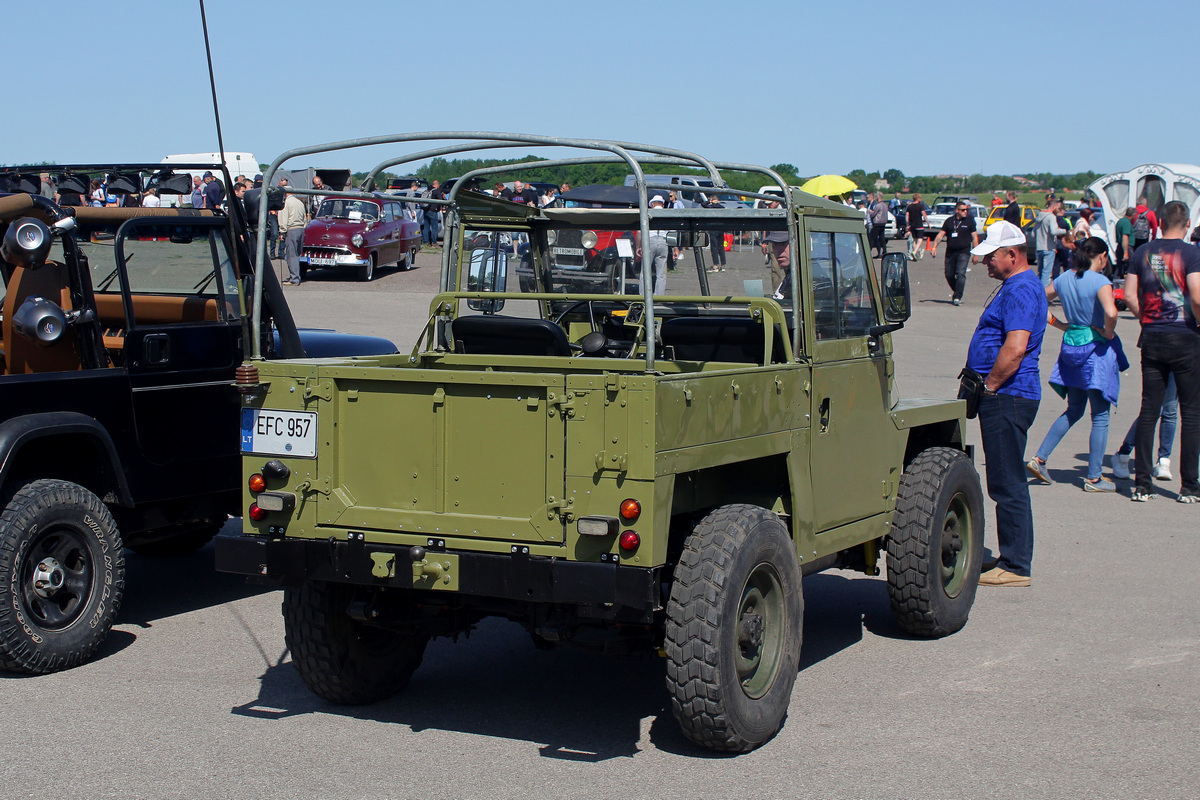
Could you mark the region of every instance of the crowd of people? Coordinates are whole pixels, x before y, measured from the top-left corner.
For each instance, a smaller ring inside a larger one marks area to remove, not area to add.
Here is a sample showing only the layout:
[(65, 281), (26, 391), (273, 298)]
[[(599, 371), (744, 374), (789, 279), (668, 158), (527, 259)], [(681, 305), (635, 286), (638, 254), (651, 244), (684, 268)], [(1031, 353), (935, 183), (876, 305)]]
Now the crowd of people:
[[(985, 239), (970, 250), (1000, 285), (983, 310), (968, 349), (967, 368), (984, 377), (977, 408), (990, 497), (995, 501), (999, 557), (980, 575), (981, 586), (1030, 586), (1034, 535), (1028, 476), (1042, 484), (1054, 483), (1046, 464), (1068, 430), (1090, 409), (1091, 425), (1087, 470), (1081, 486), (1086, 492), (1113, 493), (1118, 487), (1101, 473), (1107, 446), (1110, 409), (1118, 402), (1122, 372), (1131, 366), (1119, 336), (1108, 243), (1099, 237), (1075, 235), (1069, 269), (1048, 281), (1040, 243), (1034, 265), (1028, 262), (1025, 233), (1008, 220), (991, 224)], [(1133, 453), (1131, 500), (1143, 503), (1156, 497), (1153, 479), (1170, 480), (1169, 444), (1174, 433), (1177, 403), (1180, 435), (1179, 503), (1200, 503), (1200, 278), (1200, 248), (1187, 241), (1190, 213), (1183, 202), (1166, 202), (1157, 218), (1132, 232), (1124, 284), (1124, 301), (1139, 324), (1142, 395), (1139, 417), (1111, 461), (1113, 478), (1129, 478), (1129, 452)], [(1038, 411), (1042, 396), (1039, 360), (1046, 325), (1063, 330), (1063, 345), (1047, 383), (1068, 402), (1032, 458), (1025, 461), (1026, 437)], [(1148, 218), (1143, 199), (1127, 219)], [(1054, 221), (1047, 221), (1047, 236), (1054, 235)], [(1045, 214), (1053, 215), (1055, 202), (1050, 201)], [(1155, 445), (1155, 428), (1160, 427), (1159, 445)]]

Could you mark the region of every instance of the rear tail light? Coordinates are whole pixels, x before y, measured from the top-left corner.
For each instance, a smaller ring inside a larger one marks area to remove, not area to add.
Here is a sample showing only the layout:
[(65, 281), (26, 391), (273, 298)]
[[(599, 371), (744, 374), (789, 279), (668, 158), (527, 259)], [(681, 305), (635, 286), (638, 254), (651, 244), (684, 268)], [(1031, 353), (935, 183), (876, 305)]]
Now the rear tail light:
[(635, 499), (630, 498), (623, 501), (620, 506), (620, 516), (625, 520), (630, 522), (634, 521), (640, 516), (641, 510), (640, 502)]
[(248, 481), (248, 487), (250, 491), (256, 494), (263, 492), (266, 488), (266, 481), (263, 475), (258, 473), (256, 473), (251, 475)]
[(624, 551), (628, 552), (632, 552), (636, 550), (640, 544), (640, 535), (635, 531), (629, 530), (622, 533), (619, 539), (620, 548)]
[(251, 520), (256, 522), (264, 520), (267, 516), (268, 512), (260, 507), (255, 503), (249, 507), (248, 514)]

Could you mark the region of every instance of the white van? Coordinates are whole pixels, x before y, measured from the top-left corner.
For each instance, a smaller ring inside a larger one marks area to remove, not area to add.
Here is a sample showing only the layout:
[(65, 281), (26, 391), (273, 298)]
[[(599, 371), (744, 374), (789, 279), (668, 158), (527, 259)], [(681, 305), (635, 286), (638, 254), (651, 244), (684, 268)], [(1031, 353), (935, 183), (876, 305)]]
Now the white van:
[[(258, 161), (250, 152), (232, 152), (226, 151), (224, 162), (230, 174), (230, 179), (236, 179), (240, 174), (252, 179), (257, 174), (261, 172)], [(165, 164), (217, 164), (221, 163), (220, 153), (204, 153), (177, 154), (165, 156), (160, 163)], [(169, 205), (174, 206), (190, 202), (186, 196), (169, 195), (161, 198), (163, 205)]]

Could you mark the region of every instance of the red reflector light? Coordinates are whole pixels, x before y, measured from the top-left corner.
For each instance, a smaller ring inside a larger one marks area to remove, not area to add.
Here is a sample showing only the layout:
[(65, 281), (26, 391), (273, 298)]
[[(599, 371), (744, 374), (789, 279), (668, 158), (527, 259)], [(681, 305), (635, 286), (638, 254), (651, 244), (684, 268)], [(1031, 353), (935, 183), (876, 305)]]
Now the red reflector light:
[(267, 511), (259, 507), (257, 503), (253, 503), (249, 508), (248, 512), (250, 519), (257, 522), (265, 519), (268, 513)]
[(628, 552), (636, 550), (640, 544), (640, 537), (636, 531), (629, 530), (622, 533), (619, 538), (619, 544), (621, 549)]
[(248, 487), (251, 492), (258, 493), (265, 491), (266, 487), (266, 482), (263, 475), (256, 473), (251, 475), (248, 481)]
[(620, 506), (620, 516), (627, 521), (633, 521), (637, 519), (641, 512), (641, 507), (640, 502), (635, 499), (630, 498), (623, 501)]

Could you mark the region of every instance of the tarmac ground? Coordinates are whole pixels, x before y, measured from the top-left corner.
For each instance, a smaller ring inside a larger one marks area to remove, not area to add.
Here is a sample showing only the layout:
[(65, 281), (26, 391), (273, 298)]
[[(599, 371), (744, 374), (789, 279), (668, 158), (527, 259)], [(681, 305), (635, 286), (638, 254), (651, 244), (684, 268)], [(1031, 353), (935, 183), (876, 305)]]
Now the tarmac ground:
[[(0, 798), (41, 796), (178, 798), (315, 797), (731, 798), (818, 797), (898, 798), (1041, 797), (1189, 798), (1200, 779), (1200, 507), (1173, 503), (1179, 480), (1159, 482), (1156, 502), (1132, 504), (1125, 480), (1118, 495), (1083, 493), (1088, 427), (1086, 419), (1071, 430), (1048, 464), (1053, 485), (1032, 485), (1037, 540), (1031, 588), (980, 588), (969, 624), (957, 634), (929, 642), (904, 635), (891, 617), (884, 578), (834, 570), (805, 579), (805, 643), (788, 719), (777, 737), (755, 752), (732, 758), (699, 751), (682, 737), (670, 712), (662, 663), (655, 657), (608, 656), (566, 649), (541, 652), (518, 625), (489, 619), (466, 640), (435, 640), (407, 690), (388, 700), (366, 707), (336, 707), (311, 695), (290, 665), (280, 612), (281, 594), (212, 571), (212, 545), (188, 557), (151, 559), (129, 553), (127, 594), (116, 627), (95, 659), (71, 671), (42, 677), (0, 677), (0, 729), (8, 733), (0, 768)], [(974, 323), (995, 285), (981, 265), (972, 267), (963, 306), (950, 305), (940, 255), (912, 263), (913, 316), (893, 338), (901, 395), (952, 398)], [(437, 288), (438, 254), (423, 251), (413, 271), (386, 271), (370, 285), (321, 271), (286, 293), (300, 324), (388, 336), (405, 352), (415, 343)], [(1117, 328), (1133, 360), (1110, 431), (1109, 454), (1137, 414), (1140, 387), (1133, 320), (1123, 313)], [(767, 274), (759, 250), (731, 254), (724, 292)], [(1031, 454), (1065, 404), (1047, 388), (1028, 445)], [(1054, 362), (1062, 335), (1051, 328), (1041, 358), (1044, 379)], [(969, 425), (978, 470), (984, 473), (976, 423)], [(989, 502), (986, 541), (995, 550), (994, 519)]]

